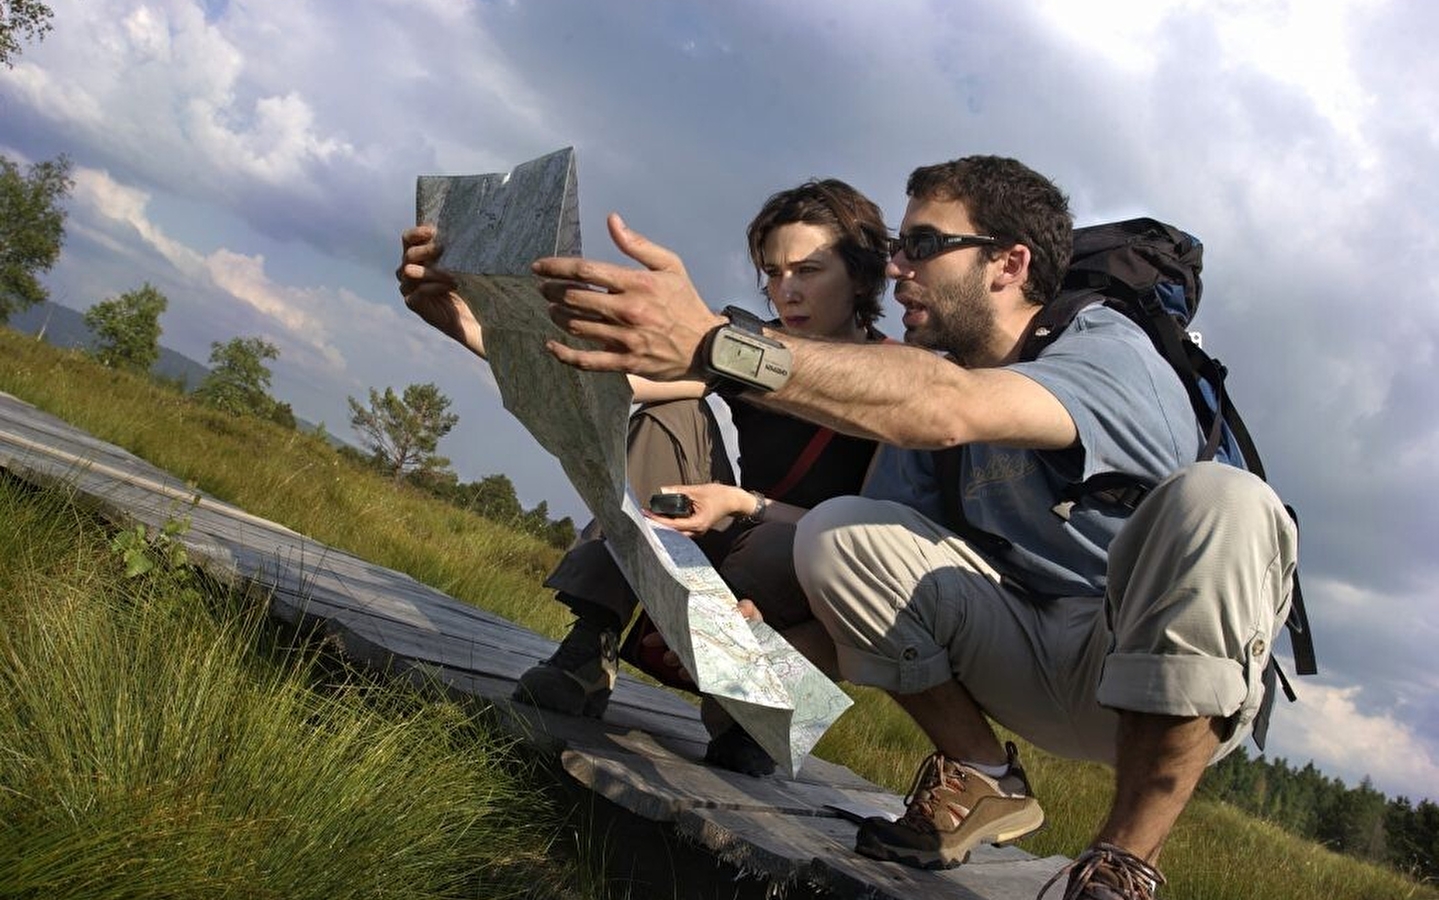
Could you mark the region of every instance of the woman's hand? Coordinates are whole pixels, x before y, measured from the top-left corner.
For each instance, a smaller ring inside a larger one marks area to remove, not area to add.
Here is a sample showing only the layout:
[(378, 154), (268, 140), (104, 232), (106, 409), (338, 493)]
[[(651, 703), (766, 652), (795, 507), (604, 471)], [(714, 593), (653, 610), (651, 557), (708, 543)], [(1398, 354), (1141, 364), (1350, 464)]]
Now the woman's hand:
[(406, 306), (429, 324), (484, 359), (485, 354), (481, 326), (468, 306), (455, 290), (457, 282), (450, 272), (435, 265), (442, 251), (436, 237), (436, 226), (425, 224), (405, 231), (402, 235), (402, 259), (396, 275)]
[(750, 514), (754, 511), (756, 501), (754, 495), (740, 487), (719, 483), (708, 483), (693, 485), (665, 486), (659, 489), (665, 493), (678, 493), (687, 495), (693, 503), (693, 512), (689, 516), (677, 517), (664, 517), (645, 511), (647, 517), (663, 522), (678, 531), (692, 537), (705, 533), (728, 518)]

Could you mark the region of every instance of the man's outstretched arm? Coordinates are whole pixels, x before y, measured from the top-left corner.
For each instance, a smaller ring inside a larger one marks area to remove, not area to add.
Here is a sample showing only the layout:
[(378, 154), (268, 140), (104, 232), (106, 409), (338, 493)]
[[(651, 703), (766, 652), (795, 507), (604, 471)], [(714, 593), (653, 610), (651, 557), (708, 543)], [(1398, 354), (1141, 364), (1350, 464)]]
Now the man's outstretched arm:
[[(1052, 449), (1070, 446), (1077, 438), (1072, 418), (1055, 397), (1033, 380), (1003, 369), (965, 369), (925, 350), (905, 346), (824, 342), (776, 332), (769, 335), (785, 343), (794, 354), (793, 375), (785, 386), (770, 394), (751, 393), (755, 401), (844, 432), (912, 448), (938, 448), (979, 441)], [(548, 348), (562, 362), (587, 370), (625, 372), (664, 381), (705, 376), (700, 353), (706, 334), (726, 321), (703, 303), (678, 256), (629, 229), (616, 214), (607, 221), (615, 245), (644, 268), (627, 267), (580, 258), (547, 258), (535, 262), (534, 271), (547, 280), (542, 289), (551, 306), (551, 318), (566, 332), (596, 343), (596, 349), (580, 350), (553, 341)]]

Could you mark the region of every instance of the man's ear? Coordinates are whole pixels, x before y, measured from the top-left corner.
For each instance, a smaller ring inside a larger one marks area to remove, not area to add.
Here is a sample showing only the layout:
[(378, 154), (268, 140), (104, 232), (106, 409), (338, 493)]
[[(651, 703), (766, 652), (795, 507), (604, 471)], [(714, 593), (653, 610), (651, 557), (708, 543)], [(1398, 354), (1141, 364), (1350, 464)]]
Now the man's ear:
[(1001, 289), (1012, 286), (1022, 288), (1028, 278), (1028, 270), (1032, 253), (1025, 244), (1017, 243), (1002, 251), (993, 263), (999, 264), (994, 268), (993, 283), (996, 289)]

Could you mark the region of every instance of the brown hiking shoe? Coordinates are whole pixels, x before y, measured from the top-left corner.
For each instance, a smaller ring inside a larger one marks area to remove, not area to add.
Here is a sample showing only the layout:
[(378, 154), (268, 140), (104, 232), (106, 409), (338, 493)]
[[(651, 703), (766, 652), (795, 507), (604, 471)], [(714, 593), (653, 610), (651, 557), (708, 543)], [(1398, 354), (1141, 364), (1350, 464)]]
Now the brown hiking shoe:
[(938, 752), (931, 754), (921, 765), (906, 800), (906, 813), (894, 823), (880, 817), (868, 818), (859, 828), (855, 851), (872, 858), (895, 861), (926, 869), (952, 868), (968, 860), (972, 848), (983, 842), (1002, 846), (1037, 831), (1044, 824), (1044, 814), (1029, 785), (1013, 743), (1007, 743), (1010, 772), (997, 780), (965, 765), (945, 758)]
[(1112, 844), (1098, 843), (1052, 877), (1041, 890), (1039, 898), (1043, 897), (1058, 880), (1068, 872), (1069, 878), (1062, 900), (1154, 900), (1157, 888), (1165, 883), (1165, 878), (1158, 870), (1143, 860)]
[(578, 618), (551, 657), (520, 675), (512, 699), (521, 703), (568, 714), (601, 718), (618, 677), (618, 629), (611, 620), (577, 605)]

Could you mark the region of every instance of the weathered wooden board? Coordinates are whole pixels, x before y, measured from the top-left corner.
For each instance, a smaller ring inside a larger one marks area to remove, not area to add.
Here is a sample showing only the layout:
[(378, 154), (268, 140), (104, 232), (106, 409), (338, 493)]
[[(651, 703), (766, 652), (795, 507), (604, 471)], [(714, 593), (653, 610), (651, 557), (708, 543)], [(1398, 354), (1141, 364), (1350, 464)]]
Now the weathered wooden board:
[[(773, 778), (757, 779), (713, 767), (693, 765), (693, 760), (663, 751), (638, 733), (604, 746), (576, 741), (560, 757), (565, 770), (592, 791), (637, 814), (656, 821), (673, 821), (684, 809), (717, 808), (779, 811), (798, 816), (832, 816), (826, 805), (856, 799), (856, 794), (883, 794), (882, 790), (833, 765), (826, 781)], [(816, 778), (807, 765), (800, 770), (810, 779)], [(865, 796), (865, 802), (874, 803), (873, 797)]]
[(998, 848), (985, 845), (975, 849), (968, 864), (948, 871), (928, 871), (866, 859), (852, 853), (857, 825), (844, 819), (797, 817), (776, 813), (728, 809), (690, 809), (681, 814), (676, 824), (677, 830), (742, 870), (761, 873), (779, 883), (801, 884), (840, 896), (899, 898), (925, 897), (935, 900), (1033, 900), (1040, 885), (1069, 861), (1062, 857), (1036, 858), (1014, 847)]
[(519, 674), (554, 651), (554, 642), (493, 614), (461, 603), (405, 575), (344, 553), (194, 490), (178, 478), (0, 392), (0, 467), (38, 483), (63, 484), (118, 521), (139, 521), (158, 527), (177, 514), (189, 514), (192, 524), (183, 538), (192, 557), (218, 577), (252, 583), (270, 592), (272, 614), (292, 626), (325, 634), (356, 662), (383, 670), (418, 687), (477, 700), (512, 733), (555, 758), (576, 783), (633, 814), (664, 823), (723, 862), (777, 889), (792, 886), (811, 894), (897, 898), (1030, 898), (1064, 859), (1037, 860), (1016, 849), (977, 851), (970, 864), (948, 873), (931, 873), (865, 859), (852, 851), (856, 825), (837, 814), (830, 804), (857, 804), (898, 813), (902, 801), (842, 767), (811, 757), (796, 779), (755, 779), (699, 764), (708, 741), (694, 706), (669, 691), (622, 676), (602, 721), (547, 712), (510, 700)]

